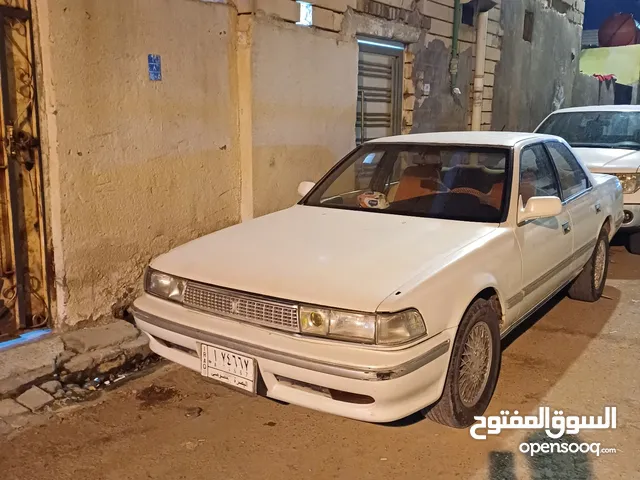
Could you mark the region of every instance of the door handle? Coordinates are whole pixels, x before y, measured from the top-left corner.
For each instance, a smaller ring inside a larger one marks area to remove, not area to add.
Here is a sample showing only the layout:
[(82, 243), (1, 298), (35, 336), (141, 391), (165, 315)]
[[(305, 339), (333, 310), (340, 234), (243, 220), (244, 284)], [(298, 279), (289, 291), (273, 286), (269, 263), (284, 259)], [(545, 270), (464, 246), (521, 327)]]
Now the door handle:
[(601, 205), (600, 203), (596, 203), (595, 206), (595, 210), (596, 214), (599, 214), (601, 211)]
[(562, 224), (563, 231), (565, 235), (571, 232), (571, 226), (569, 222), (565, 222), (567, 223)]

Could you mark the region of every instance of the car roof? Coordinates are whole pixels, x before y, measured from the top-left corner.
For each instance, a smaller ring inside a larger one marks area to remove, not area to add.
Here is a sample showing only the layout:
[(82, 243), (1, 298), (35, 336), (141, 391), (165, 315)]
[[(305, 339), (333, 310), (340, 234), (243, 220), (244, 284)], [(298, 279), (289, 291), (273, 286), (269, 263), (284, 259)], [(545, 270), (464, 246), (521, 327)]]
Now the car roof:
[(563, 113), (584, 112), (596, 112), (600, 111), (611, 112), (640, 112), (640, 105), (595, 105), (593, 106), (589, 106), (566, 108), (557, 110), (551, 113), (554, 114)]
[(367, 144), (376, 143), (395, 143), (428, 144), (471, 145), (478, 146), (513, 147), (518, 143), (522, 141), (531, 140), (558, 139), (558, 137), (547, 135), (521, 132), (473, 131), (458, 131), (454, 132), (420, 133), (416, 134), (401, 135), (379, 138), (366, 142)]

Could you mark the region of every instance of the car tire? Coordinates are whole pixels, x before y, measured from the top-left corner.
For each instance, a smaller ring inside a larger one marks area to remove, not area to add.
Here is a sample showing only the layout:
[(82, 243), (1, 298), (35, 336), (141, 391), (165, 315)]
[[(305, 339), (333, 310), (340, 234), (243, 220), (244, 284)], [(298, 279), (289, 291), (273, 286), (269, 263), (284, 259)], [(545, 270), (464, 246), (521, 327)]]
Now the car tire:
[(568, 292), (569, 297), (573, 299), (588, 302), (595, 302), (601, 297), (605, 286), (609, 264), (609, 243), (608, 232), (603, 229), (599, 235), (592, 255), (582, 271), (574, 280), (571, 285)]
[[(493, 395), (499, 374), (501, 357), (500, 319), (490, 300), (477, 299), (468, 308), (458, 328), (452, 351), (442, 396), (437, 403), (422, 412), (426, 417), (435, 422), (455, 428), (465, 428), (471, 426), (475, 421), (474, 417), (482, 415), (486, 410)], [(473, 350), (479, 346), (480, 355), (475, 354), (475, 364)], [(475, 377), (477, 372), (481, 377)]]
[(629, 234), (627, 242), (627, 250), (633, 254), (640, 255), (640, 232), (637, 232)]

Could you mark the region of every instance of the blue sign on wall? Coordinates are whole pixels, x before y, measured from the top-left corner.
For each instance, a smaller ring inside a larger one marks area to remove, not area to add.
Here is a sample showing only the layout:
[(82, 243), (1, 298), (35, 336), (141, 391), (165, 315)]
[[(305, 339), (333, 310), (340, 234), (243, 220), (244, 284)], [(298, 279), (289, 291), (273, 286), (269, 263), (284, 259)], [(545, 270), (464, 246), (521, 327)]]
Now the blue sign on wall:
[(148, 54), (148, 63), (149, 79), (152, 81), (161, 81), (162, 79), (161, 63), (161, 59), (160, 55)]

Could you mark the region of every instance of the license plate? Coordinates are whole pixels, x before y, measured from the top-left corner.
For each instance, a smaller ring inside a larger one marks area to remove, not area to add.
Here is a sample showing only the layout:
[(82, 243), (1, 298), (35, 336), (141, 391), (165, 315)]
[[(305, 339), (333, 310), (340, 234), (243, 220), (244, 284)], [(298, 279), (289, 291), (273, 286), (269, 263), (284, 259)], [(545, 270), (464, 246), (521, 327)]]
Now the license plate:
[(229, 385), (252, 393), (256, 393), (256, 363), (254, 359), (249, 357), (232, 352), (213, 345), (201, 344), (201, 374), (207, 377)]

